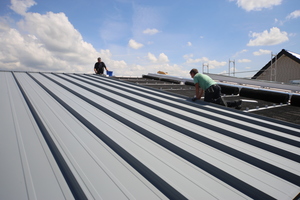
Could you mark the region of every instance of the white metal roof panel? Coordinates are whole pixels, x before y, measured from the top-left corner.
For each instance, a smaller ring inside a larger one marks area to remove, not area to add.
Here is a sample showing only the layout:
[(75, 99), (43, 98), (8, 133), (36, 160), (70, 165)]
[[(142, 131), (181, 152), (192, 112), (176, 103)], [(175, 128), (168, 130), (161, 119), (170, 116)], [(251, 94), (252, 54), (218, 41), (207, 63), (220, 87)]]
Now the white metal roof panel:
[(11, 73), (0, 73), (1, 96), (0, 101), (0, 111), (1, 109), (0, 122), (1, 131), (0, 138), (1, 157), (0, 172), (0, 199), (56, 199), (72, 199), (73, 197), (49, 149), (36, 124), (35, 120), (29, 110), (15, 81), (14, 81)]
[[(1, 78), (5, 76), (11, 83), (1, 84), (0, 88), (2, 105), (18, 104), (27, 111), (14, 113), (19, 117), (28, 116), (36, 130), (38, 137), (42, 138), (47, 132), (54, 142), (44, 146), (57, 163), (64, 162), (64, 169), (59, 168), (58, 172), (67, 170), (68, 174), (60, 177), (65, 179), (69, 186), (62, 189), (63, 193), (71, 193), (76, 197), (93, 199), (153, 199), (160, 198), (195, 199), (200, 197), (204, 199), (293, 199), (300, 191), (300, 148), (299, 141), (300, 135), (299, 126), (224, 108), (216, 105), (192, 103), (174, 95), (109, 78), (93, 75), (72, 74), (18, 73), (0, 72)], [(7, 128), (15, 126), (15, 120), (8, 117), (0, 136), (4, 138), (13, 131)], [(23, 96), (19, 93), (21, 104), (14, 98), (10, 98), (7, 91), (15, 84), (15, 91), (24, 90)], [(17, 150), (12, 147), (1, 157), (8, 158)], [(56, 146), (60, 159), (56, 158), (55, 153), (51, 150), (52, 146)], [(74, 191), (77, 187), (83, 192), (78, 194)], [(27, 104), (22, 100), (24, 96), (28, 96)], [(20, 191), (29, 193), (24, 186)], [(28, 109), (28, 102), (32, 103), (32, 108)], [(13, 137), (8, 143), (16, 143)], [(52, 176), (45, 171), (44, 176)], [(34, 117), (33, 110), (40, 120)], [(38, 187), (32, 187), (36, 190), (41, 191)], [(19, 87), (13, 82), (19, 82)], [(6, 118), (1, 113), (0, 118)]]
[[(116, 161), (111, 151), (106, 152), (108, 148), (103, 146), (102, 142), (91, 133), (75, 119), (60, 105), (40, 87), (26, 74), (17, 74), (17, 76), (24, 85), (26, 80), (31, 84), (27, 91), (28, 95), (34, 97), (32, 101), (39, 113), (41, 113), (44, 123), (51, 132), (52, 136), (63, 154), (64, 158), (72, 168), (73, 173), (81, 186), (88, 199), (119, 199), (136, 198), (146, 196), (152, 199), (158, 198), (158, 195), (148, 189), (149, 185), (144, 186), (143, 181), (136, 179), (136, 174), (131, 175), (132, 179), (127, 179), (122, 177), (130, 176), (125, 173), (132, 173), (132, 170), (128, 170), (127, 166), (123, 166)], [(66, 95), (64, 91), (60, 91), (62, 88), (53, 87), (47, 78), (44, 82), (56, 95), (64, 96), (69, 99), (62, 99), (72, 107), (79, 106), (78, 111), (81, 112), (83, 102), (79, 99), (70, 99), (70, 96)], [(90, 119), (92, 123), (96, 124), (101, 120), (101, 116), (107, 118), (104, 113), (96, 113)], [(120, 178), (115, 178), (115, 173), (110, 170), (115, 168), (121, 174)], [(88, 105), (84, 105), (86, 112), (91, 112), (95, 109)], [(37, 74), (32, 74), (37, 80), (46, 79)], [(98, 120), (94, 120), (96, 116), (98, 116)], [(104, 164), (102, 160), (108, 160)], [(113, 134), (112, 129), (109, 134)], [(103, 122), (100, 128), (104, 126)], [(90, 149), (94, 146), (94, 150)], [(117, 163), (119, 167), (115, 167)], [(73, 106), (72, 104), (78, 104)]]
[(288, 52), (297, 58), (300, 59), (300, 54), (289, 51)]

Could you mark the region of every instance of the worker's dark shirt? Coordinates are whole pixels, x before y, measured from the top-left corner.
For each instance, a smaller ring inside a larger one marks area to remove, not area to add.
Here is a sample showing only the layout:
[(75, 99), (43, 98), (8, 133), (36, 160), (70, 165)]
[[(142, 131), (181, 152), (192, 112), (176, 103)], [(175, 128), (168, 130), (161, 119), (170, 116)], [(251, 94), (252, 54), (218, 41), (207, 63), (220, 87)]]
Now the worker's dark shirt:
[(94, 70), (95, 68), (97, 72), (95, 73), (99, 74), (103, 74), (104, 70), (104, 67), (106, 70), (106, 66), (104, 62), (96, 62), (94, 66)]

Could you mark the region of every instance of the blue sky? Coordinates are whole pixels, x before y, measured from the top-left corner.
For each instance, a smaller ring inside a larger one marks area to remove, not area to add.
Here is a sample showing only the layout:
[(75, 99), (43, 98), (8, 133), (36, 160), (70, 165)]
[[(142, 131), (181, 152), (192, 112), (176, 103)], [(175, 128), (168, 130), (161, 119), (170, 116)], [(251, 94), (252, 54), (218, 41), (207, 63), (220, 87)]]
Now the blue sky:
[[(300, 0), (212, 0), (208, 1), (194, 0), (154, 0), (150, 1), (142, 0), (111, 0), (107, 1), (95, 0), (53, 0), (49, 1), (31, 0), (2, 0), (0, 4), (0, 70), (6, 70), (93, 73), (93, 66), (99, 56), (105, 62), (109, 70), (118, 76), (138, 76), (159, 71), (163, 71), (176, 76), (189, 77), (188, 71), (193, 68), (198, 68), (201, 73), (203, 66), (209, 66), (209, 72), (217, 74), (228, 74), (229, 67), (229, 60), (235, 61), (236, 77), (250, 77), (263, 67), (271, 59), (271, 53), (275, 54), (284, 49), (300, 54)], [(234, 62), (230, 62), (232, 68)]]

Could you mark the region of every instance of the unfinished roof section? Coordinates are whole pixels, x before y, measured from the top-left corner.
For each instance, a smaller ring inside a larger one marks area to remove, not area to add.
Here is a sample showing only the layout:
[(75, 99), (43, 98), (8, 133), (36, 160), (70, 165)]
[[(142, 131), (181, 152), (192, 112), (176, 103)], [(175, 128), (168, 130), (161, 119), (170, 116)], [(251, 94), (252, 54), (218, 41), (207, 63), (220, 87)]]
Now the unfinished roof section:
[(288, 83), (292, 82), (294, 80), (300, 80), (300, 54), (295, 53), (284, 49), (281, 49), (283, 50), (276, 55), (259, 71), (251, 78), (255, 79), (271, 81)]
[(94, 75), (72, 74), (26, 73), (0, 72), (0, 104), (1, 108), (0, 119), (1, 132), (0, 199), (7, 199), (145, 199), (196, 199), (200, 197), (206, 199), (292, 199), (300, 193), (300, 126), (228, 109), (214, 105), (193, 103), (174, 95), (109, 78)]
[[(209, 74), (207, 73), (211, 78), (217, 82), (222, 86), (226, 86), (242, 88), (260, 89), (265, 90), (289, 93), (300, 93), (300, 86), (298, 85), (284, 84), (273, 82), (258, 80), (241, 78), (229, 76), (220, 75), (216, 74)], [(148, 75), (143, 75), (143, 77), (148, 78), (156, 78), (160, 80), (166, 81), (170, 81), (188, 85), (194, 85), (193, 79), (191, 78), (187, 78), (176, 76), (165, 75), (150, 73), (146, 74)], [(124, 80), (126, 79), (125, 77)]]

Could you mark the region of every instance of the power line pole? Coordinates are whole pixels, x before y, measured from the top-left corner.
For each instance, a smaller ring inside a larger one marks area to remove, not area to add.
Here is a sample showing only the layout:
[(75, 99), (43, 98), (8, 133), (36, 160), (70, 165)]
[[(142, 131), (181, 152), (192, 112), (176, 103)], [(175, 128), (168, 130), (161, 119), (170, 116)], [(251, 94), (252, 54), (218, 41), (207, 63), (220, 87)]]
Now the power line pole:
[(202, 73), (204, 73), (204, 68), (206, 65), (207, 71), (208, 74), (209, 72), (209, 64), (207, 63), (203, 63), (202, 68)]
[[(277, 61), (277, 54), (273, 54), (271, 51), (271, 70), (270, 81), (275, 81), (277, 80), (276, 77)], [(273, 61), (273, 57), (274, 59), (274, 64)]]
[(229, 65), (228, 73), (230, 77), (231, 62), (232, 64), (233, 62), (233, 76), (235, 76), (235, 60), (230, 60), (229, 58), (229, 64), (228, 67)]

